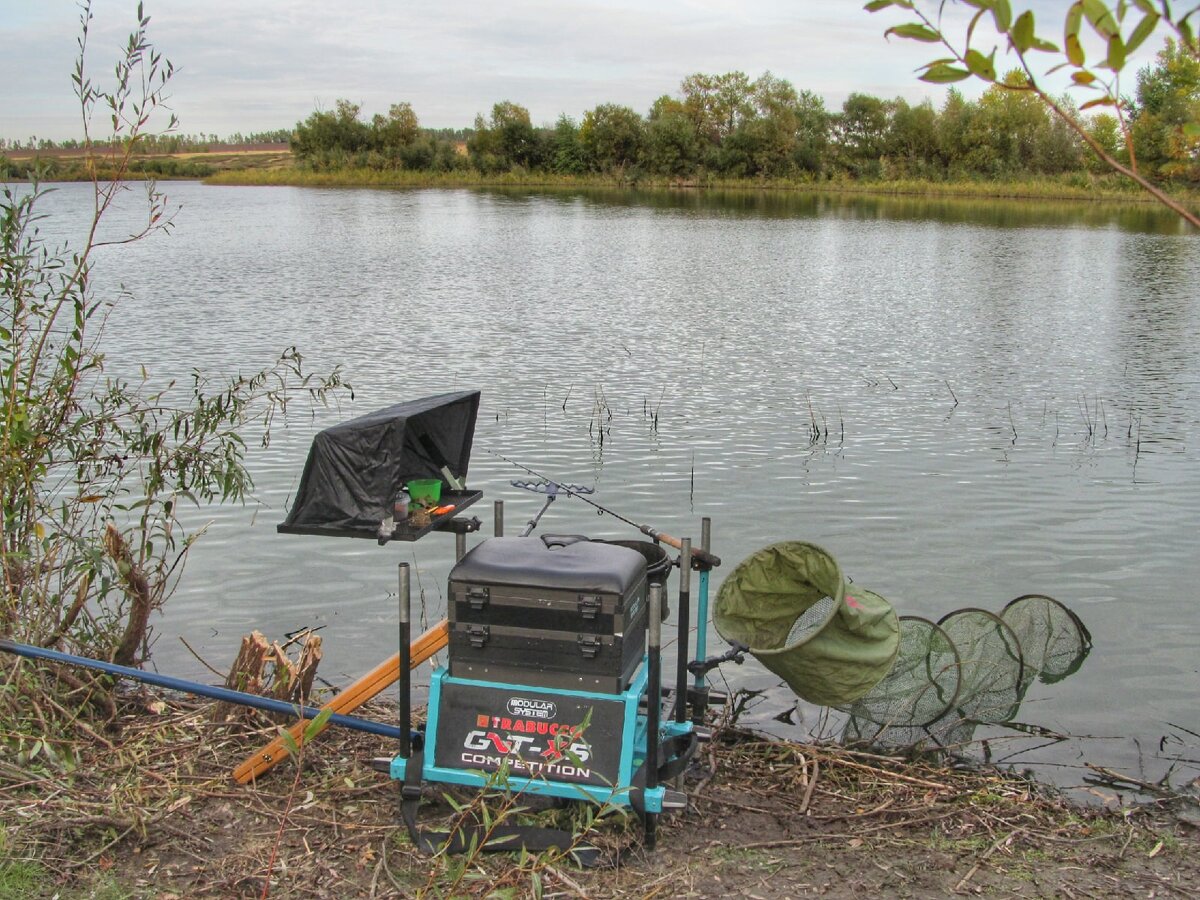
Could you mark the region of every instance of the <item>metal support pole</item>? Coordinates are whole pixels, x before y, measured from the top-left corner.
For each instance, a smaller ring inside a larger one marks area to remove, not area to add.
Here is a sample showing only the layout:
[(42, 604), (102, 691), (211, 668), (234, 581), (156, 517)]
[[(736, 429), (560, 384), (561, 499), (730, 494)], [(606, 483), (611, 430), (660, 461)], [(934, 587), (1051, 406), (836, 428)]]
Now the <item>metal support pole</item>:
[[(699, 587), (696, 648), (695, 660), (703, 660), (707, 658), (707, 634), (709, 614), (709, 569), (706, 565), (701, 571), (699, 577)], [(693, 711), (693, 722), (698, 725), (702, 723), (708, 704), (709, 691), (705, 674), (701, 672), (695, 676), (694, 689), (695, 701)], [(703, 517), (701, 523), (701, 546), (707, 555), (711, 549), (711, 517)]]
[(496, 500), (494, 503), (494, 536), (501, 537), (504, 535), (504, 500)]
[[(649, 593), (647, 719), (646, 753), (645, 762), (646, 771), (645, 784), (647, 790), (658, 787), (658, 755), (661, 705), (662, 701), (661, 646), (661, 623), (662, 585), (655, 583), (650, 586)], [(644, 845), (647, 850), (655, 850), (657, 815), (648, 811), (644, 816)]]
[(455, 534), (455, 556), (456, 562), (462, 559), (466, 552), (466, 534), (461, 532)]
[(400, 693), (399, 700), (400, 756), (408, 760), (411, 754), (410, 728), (411, 724), (411, 621), (410, 573), (408, 562), (400, 562), (399, 567), (399, 647)]
[(680, 566), (680, 582), (678, 622), (676, 697), (674, 715), (675, 721), (681, 724), (688, 721), (688, 668), (690, 621), (690, 593), (692, 550), (691, 538), (682, 538), (681, 543)]

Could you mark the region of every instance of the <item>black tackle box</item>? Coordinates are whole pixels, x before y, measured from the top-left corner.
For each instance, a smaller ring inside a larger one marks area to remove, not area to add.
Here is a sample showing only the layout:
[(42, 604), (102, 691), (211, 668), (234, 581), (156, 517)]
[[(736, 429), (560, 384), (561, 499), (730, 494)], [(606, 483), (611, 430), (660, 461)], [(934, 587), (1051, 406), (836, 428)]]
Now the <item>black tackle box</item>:
[(449, 666), (451, 676), (486, 681), (618, 694), (628, 686), (644, 656), (647, 624), (647, 579), (645, 557), (635, 550), (576, 537), (546, 538), (492, 538), (479, 543), (456, 564), (449, 575), (448, 618), (450, 623)]

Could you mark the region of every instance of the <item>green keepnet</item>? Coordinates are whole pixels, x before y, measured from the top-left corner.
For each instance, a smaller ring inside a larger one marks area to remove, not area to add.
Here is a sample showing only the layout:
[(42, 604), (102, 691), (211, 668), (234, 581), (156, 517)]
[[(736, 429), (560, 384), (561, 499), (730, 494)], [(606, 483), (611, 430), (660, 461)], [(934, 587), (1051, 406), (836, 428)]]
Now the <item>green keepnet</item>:
[(884, 598), (856, 584), (847, 584), (838, 562), (822, 548), (803, 542), (782, 542), (763, 548), (742, 561), (723, 583), (717, 595), (713, 618), (717, 630), (726, 641), (744, 643), (762, 664), (785, 680), (797, 695), (813, 703), (829, 706), (845, 705), (864, 695), (891, 670), (899, 645), (899, 624), (895, 612)]

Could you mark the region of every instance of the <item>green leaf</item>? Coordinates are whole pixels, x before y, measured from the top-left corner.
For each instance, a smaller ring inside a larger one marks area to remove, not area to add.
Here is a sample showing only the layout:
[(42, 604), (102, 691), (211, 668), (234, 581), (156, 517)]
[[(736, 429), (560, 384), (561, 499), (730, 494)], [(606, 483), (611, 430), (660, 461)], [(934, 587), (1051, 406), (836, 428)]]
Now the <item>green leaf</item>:
[(1191, 47), (1194, 55), (1197, 50), (1197, 45), (1195, 35), (1186, 15), (1185, 18), (1177, 23), (1176, 28), (1180, 38), (1181, 43), (1186, 47)]
[(908, 23), (890, 28), (884, 33), (885, 39), (894, 34), (900, 37), (930, 43), (936, 43), (941, 41), (941, 37), (938, 32), (921, 23)]
[(1200, 123), (1185, 123), (1182, 127), (1183, 133), (1187, 138), (1192, 139), (1200, 138)]
[(286, 751), (294, 758), (299, 752), (299, 746), (292, 734), (287, 729), (279, 728), (279, 735)]
[(1152, 12), (1144, 16), (1125, 43), (1126, 53), (1133, 53), (1154, 31), (1161, 19), (1156, 13)]
[(883, 9), (895, 6), (907, 9), (912, 9), (912, 4), (906, 0), (874, 0), (865, 5), (864, 9), (869, 12), (873, 13)]
[(332, 707), (325, 707), (319, 711), (318, 715), (311, 720), (305, 728), (303, 734), (304, 742), (306, 743), (316, 737), (326, 726), (333, 712)]
[(1112, 97), (1104, 96), (1106, 97), (1097, 98), (1084, 103), (1080, 107), (1080, 111), (1101, 106), (1117, 106), (1116, 102)]
[(1079, 85), (1087, 85), (1093, 83), (1096, 77), (1092, 72), (1085, 70), (1080, 70), (1072, 73), (1072, 80)]
[(1078, 67), (1082, 67), (1085, 62), (1085, 53), (1082, 45), (1077, 35), (1071, 34), (1067, 34), (1065, 44), (1067, 57), (1071, 64)]
[(1110, 38), (1108, 42), (1108, 51), (1105, 66), (1114, 72), (1119, 72), (1124, 67), (1126, 58), (1126, 48), (1119, 34)]
[(920, 80), (934, 84), (943, 84), (964, 81), (972, 76), (969, 70), (944, 64), (937, 64), (929, 67), (924, 73), (919, 76)]
[(994, 54), (986, 57), (978, 51), (971, 49), (968, 50), (964, 59), (971, 73), (987, 81), (996, 81), (996, 71), (994, 65)]
[(1108, 40), (1115, 35), (1119, 34), (1119, 26), (1115, 19), (1103, 0), (1081, 0), (1084, 15), (1097, 33)]
[(1014, 47), (1022, 54), (1032, 48), (1035, 37), (1034, 30), (1034, 16), (1032, 11), (1024, 11), (1017, 19), (1013, 26), (1009, 35)]
[(992, 7), (993, 17), (995, 21), (997, 30), (1001, 33), (1007, 33), (1012, 23), (1012, 14), (1010, 5), (1008, 0), (994, 0)]
[(1082, 65), (1082, 47), (1079, 40), (1079, 33), (1081, 28), (1083, 15), (1083, 7), (1082, 0), (1077, 0), (1068, 10), (1064, 22), (1064, 41), (1068, 58), (1070, 58), (1073, 46), (1077, 48), (1080, 55), (1080, 61), (1076, 62), (1071, 58), (1071, 62), (1076, 65)]

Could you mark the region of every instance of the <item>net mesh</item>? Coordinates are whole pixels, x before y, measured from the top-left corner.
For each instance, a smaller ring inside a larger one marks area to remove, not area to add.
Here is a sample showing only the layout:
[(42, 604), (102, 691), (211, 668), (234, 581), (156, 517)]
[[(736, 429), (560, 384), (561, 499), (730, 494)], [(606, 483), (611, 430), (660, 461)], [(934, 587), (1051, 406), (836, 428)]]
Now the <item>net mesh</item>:
[(963, 608), (945, 616), (936, 624), (920, 617), (901, 617), (901, 643), (893, 669), (866, 695), (850, 705), (841, 707), (848, 715), (842, 740), (888, 747), (947, 748), (970, 743), (979, 724), (1001, 724), (1014, 718), (1028, 687), (1036, 677), (1049, 684), (1077, 671), (1091, 649), (1091, 637), (1079, 617), (1057, 600), (1041, 595), (1025, 595), (1008, 603), (999, 616), (983, 609)]
[(825, 626), (836, 607), (837, 602), (833, 597), (825, 596), (818, 600), (798, 615), (792, 625), (782, 646), (786, 647), (801, 643)]
[(921, 736), (920, 730), (941, 718), (954, 703), (960, 691), (961, 666), (956, 648), (943, 629), (932, 621), (920, 617), (900, 616), (900, 644), (896, 661), (888, 675), (863, 697), (846, 708), (855, 740), (882, 738), (885, 732), (904, 732), (888, 738), (889, 742), (895, 738), (912, 743)]
[(1043, 683), (1055, 683), (1078, 669), (1091, 646), (1091, 636), (1077, 615), (1057, 600), (1043, 595), (1025, 595), (1008, 602), (1000, 615), (1018, 636), (1026, 665), (1026, 677), (1029, 681), (1038, 676)]

